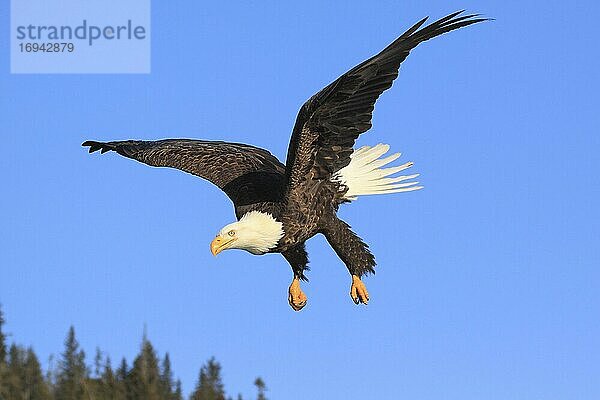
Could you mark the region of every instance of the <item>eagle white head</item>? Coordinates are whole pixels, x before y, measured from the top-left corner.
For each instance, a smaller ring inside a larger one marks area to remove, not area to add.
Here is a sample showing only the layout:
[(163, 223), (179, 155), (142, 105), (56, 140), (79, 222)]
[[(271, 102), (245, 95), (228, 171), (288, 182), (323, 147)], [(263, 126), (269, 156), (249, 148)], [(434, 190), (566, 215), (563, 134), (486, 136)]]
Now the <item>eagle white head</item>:
[(275, 219), (271, 214), (256, 211), (252, 211), (247, 213), (238, 221), (225, 226), (219, 232), (211, 243), (210, 247), (212, 254), (216, 256), (221, 251), (229, 249), (242, 249), (256, 255), (263, 254), (276, 247), (278, 242), (284, 236), (283, 224)]

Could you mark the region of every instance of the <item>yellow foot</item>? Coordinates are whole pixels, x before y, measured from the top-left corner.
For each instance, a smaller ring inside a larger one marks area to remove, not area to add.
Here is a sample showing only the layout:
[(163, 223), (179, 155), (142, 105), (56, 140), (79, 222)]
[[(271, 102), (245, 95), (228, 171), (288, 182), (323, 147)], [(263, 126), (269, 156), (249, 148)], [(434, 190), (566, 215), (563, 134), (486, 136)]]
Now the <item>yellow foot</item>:
[(368, 304), (369, 299), (369, 295), (365, 285), (358, 276), (352, 274), (352, 284), (351, 288), (350, 295), (355, 304), (363, 303), (364, 305)]
[(307, 297), (301, 289), (300, 286), (300, 282), (298, 278), (294, 278), (289, 288), (289, 292), (288, 301), (290, 305), (295, 311), (299, 311), (306, 305), (307, 301)]

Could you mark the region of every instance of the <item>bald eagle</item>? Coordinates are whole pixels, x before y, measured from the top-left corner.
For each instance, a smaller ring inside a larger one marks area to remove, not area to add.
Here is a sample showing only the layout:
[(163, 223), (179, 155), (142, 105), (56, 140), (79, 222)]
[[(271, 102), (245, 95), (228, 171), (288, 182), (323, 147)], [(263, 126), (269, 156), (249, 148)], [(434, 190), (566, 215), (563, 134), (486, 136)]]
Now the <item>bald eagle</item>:
[(291, 266), (293, 277), (289, 290), (288, 303), (297, 312), (307, 304), (307, 298), (300, 287), (300, 281), (307, 280), (308, 260), (304, 242), (319, 233), (323, 234), (352, 276), (350, 295), (355, 304), (368, 304), (369, 295), (361, 277), (374, 272), (375, 260), (368, 247), (336, 214), (340, 205), (355, 200), (359, 196), (413, 191), (423, 188), (414, 180), (419, 174), (395, 175), (413, 166), (412, 161), (393, 167), (384, 167), (398, 158), (400, 154), (387, 155), (390, 146), (381, 144), (353, 149), (357, 137), (370, 129), (374, 104), (383, 91), (390, 88), (409, 52), (422, 42), (447, 32), (486, 20), (477, 14), (464, 15), (463, 9), (422, 28), (428, 18), (420, 20), (382, 51), (351, 69), (309, 99), (300, 109), (292, 133), (285, 166), (267, 150), (246, 144), (186, 139), (169, 139), (153, 141), (128, 140), (104, 142), (86, 141), (90, 153), (113, 151), (151, 166), (175, 168), (208, 180), (223, 190), (233, 203), (237, 221), (223, 227), (209, 246), (213, 256), (226, 249), (242, 249), (254, 254), (281, 253)]

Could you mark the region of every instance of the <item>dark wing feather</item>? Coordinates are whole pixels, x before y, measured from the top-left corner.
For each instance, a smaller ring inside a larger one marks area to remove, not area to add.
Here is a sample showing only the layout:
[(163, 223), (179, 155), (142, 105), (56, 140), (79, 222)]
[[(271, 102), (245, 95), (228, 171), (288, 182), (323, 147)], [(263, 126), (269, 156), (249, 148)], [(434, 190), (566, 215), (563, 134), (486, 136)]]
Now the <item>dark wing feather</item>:
[(427, 18), (422, 19), (382, 51), (378, 54), (356, 66), (309, 99), (301, 108), (297, 117), (288, 151), (286, 166), (288, 177), (287, 196), (298, 185), (307, 179), (328, 180), (333, 173), (349, 164), (354, 143), (358, 136), (371, 128), (371, 122), (374, 105), (381, 93), (390, 87), (397, 76), (401, 62), (405, 60), (411, 50), (422, 42), (447, 32), (479, 22), (487, 20), (476, 15), (461, 15), (463, 10), (449, 15), (421, 29)]
[(276, 201), (280, 200), (284, 179), (285, 168), (279, 160), (266, 150), (245, 144), (185, 139), (167, 139), (155, 141), (139, 141), (135, 140), (103, 142), (87, 141), (81, 145), (90, 147), (89, 153), (99, 150), (103, 153), (110, 151), (115, 151), (121, 155), (142, 162), (151, 166), (175, 168), (208, 180), (224, 191), (237, 206), (264, 201)]

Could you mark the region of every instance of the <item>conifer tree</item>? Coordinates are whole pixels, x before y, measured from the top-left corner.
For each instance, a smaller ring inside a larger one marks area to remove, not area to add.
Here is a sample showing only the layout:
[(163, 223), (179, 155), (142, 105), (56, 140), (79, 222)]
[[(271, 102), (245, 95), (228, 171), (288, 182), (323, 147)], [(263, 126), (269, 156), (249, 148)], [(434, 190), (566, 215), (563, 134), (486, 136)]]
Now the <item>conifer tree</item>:
[(13, 344), (10, 348), (6, 374), (3, 379), (4, 383), (3, 396), (7, 399), (46, 400), (50, 400), (50, 392), (44, 380), (39, 362), (32, 349), (25, 350), (21, 347)]
[(97, 388), (94, 395), (95, 400), (103, 400), (116, 399), (117, 396), (116, 391), (116, 378), (112, 369), (110, 358), (106, 357), (99, 376)]
[(149, 400), (161, 400), (161, 378), (158, 365), (158, 360), (154, 349), (151, 343), (144, 335), (141, 351), (134, 361), (133, 366), (129, 374), (127, 381), (127, 386), (128, 398), (134, 400), (140, 399)]
[(5, 365), (6, 363), (7, 352), (6, 341), (6, 336), (4, 332), (4, 322), (5, 324), (4, 316), (1, 305), (0, 303), (0, 365)]
[(201, 368), (198, 381), (195, 389), (191, 396), (191, 400), (225, 400), (224, 386), (221, 377), (221, 366), (213, 357), (204, 365)]
[(112, 375), (114, 379), (114, 386), (111, 392), (112, 394), (111, 399), (120, 400), (127, 400), (127, 388), (128, 366), (125, 358), (122, 358), (121, 362), (114, 374), (110, 365), (110, 359), (107, 359), (105, 369), (105, 373), (104, 373), (107, 377)]
[(176, 386), (175, 391), (173, 397), (174, 400), (183, 400), (183, 395), (181, 382), (179, 379), (176, 381), (175, 388)]
[(170, 359), (168, 351), (163, 358), (162, 363), (160, 377), (161, 395), (163, 399), (167, 400), (171, 400), (174, 398), (173, 387), (174, 387), (173, 376), (171, 368), (171, 364)]
[(102, 378), (103, 374), (103, 366), (102, 353), (99, 347), (96, 348), (93, 364), (93, 376), (88, 376), (86, 388), (87, 391), (89, 391), (89, 398), (95, 400), (102, 400), (106, 399), (105, 393), (107, 389), (105, 386), (105, 382)]
[(99, 347), (96, 347), (96, 352), (94, 358), (94, 377), (98, 379), (101, 375), (102, 367), (102, 353)]
[(25, 388), (26, 388), (25, 396), (22, 398), (29, 400), (51, 400), (50, 389), (43, 377), (43, 375), (39, 361), (33, 350), (29, 348), (26, 353), (26, 356), (23, 368), (24, 368), (23, 375)]
[(254, 383), (258, 391), (257, 400), (267, 400), (266, 395), (265, 397), (266, 386), (263, 380), (259, 377), (257, 377)]
[(8, 378), (8, 370), (6, 356), (7, 358), (6, 336), (4, 332), (4, 325), (5, 321), (2, 309), (0, 304), (0, 399), (7, 398), (7, 388), (5, 383)]
[(48, 367), (45, 374), (45, 381), (53, 394), (54, 390), (56, 379), (56, 369), (54, 366), (54, 355), (50, 354), (48, 358)]
[(128, 367), (127, 362), (125, 358), (122, 358), (119, 368), (117, 370), (117, 375), (116, 373), (117, 380), (124, 382), (126, 381), (128, 374)]
[(95, 384), (91, 398), (94, 400), (126, 400), (126, 393), (123, 384), (119, 382), (117, 376), (112, 368), (110, 358), (107, 356), (101, 367), (100, 377), (94, 380)]
[(57, 376), (55, 400), (81, 400), (88, 397), (86, 395), (87, 390), (86, 386), (87, 372), (87, 368), (85, 364), (85, 354), (83, 350), (79, 349), (79, 345), (75, 337), (75, 331), (71, 325), (65, 343), (65, 349), (59, 362), (59, 368)]
[(13, 343), (10, 347), (8, 353), (8, 357), (7, 370), (3, 381), (4, 391), (4, 395), (7, 399), (20, 398), (24, 389), (22, 380), (24, 367), (24, 350)]

